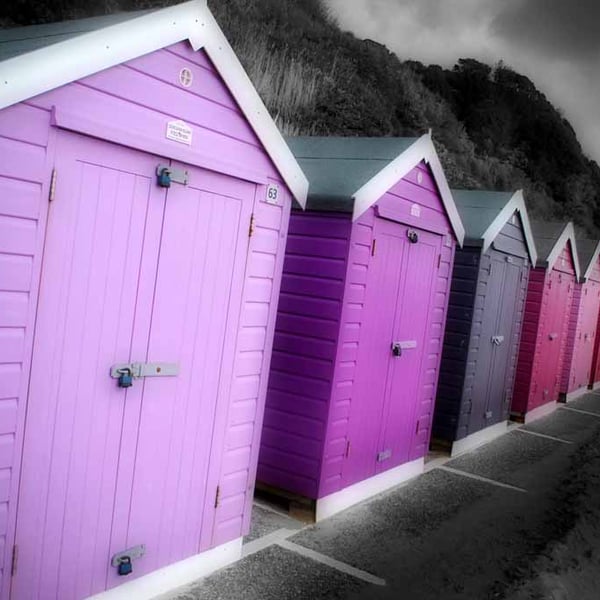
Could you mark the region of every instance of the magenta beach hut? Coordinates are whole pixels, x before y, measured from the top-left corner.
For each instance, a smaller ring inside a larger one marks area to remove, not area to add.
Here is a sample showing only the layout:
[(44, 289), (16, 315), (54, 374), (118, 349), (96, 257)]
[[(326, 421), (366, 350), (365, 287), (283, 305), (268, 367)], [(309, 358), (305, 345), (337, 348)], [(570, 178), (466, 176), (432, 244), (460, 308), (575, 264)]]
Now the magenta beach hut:
[(588, 387), (592, 373), (592, 362), (597, 333), (598, 318), (600, 310), (600, 241), (586, 239), (577, 235), (576, 240), (577, 248), (581, 269), (581, 275), (574, 287), (573, 297), (565, 356), (560, 389), (560, 400), (567, 401), (574, 399), (588, 391)]
[(530, 270), (523, 323), (511, 411), (513, 419), (529, 422), (547, 414), (555, 409), (559, 396), (560, 383), (567, 344), (569, 319), (575, 284), (580, 274), (573, 223), (545, 222), (532, 220), (532, 229), (538, 256), (536, 263)]
[(0, 36), (0, 282), (0, 432), (2, 599), (150, 598), (241, 556), (241, 539), (248, 528), (284, 248), (292, 198), (303, 204), (308, 183), (203, 1), (193, 1), (167, 9), (1, 31)]
[(307, 498), (318, 520), (421, 472), (428, 448), (454, 251), (457, 240), (460, 244), (465, 233), (429, 134), (417, 139), (379, 138), (292, 138), (287, 141), (309, 178), (310, 188), (307, 213), (294, 212), (290, 223), (257, 478), (266, 489)]

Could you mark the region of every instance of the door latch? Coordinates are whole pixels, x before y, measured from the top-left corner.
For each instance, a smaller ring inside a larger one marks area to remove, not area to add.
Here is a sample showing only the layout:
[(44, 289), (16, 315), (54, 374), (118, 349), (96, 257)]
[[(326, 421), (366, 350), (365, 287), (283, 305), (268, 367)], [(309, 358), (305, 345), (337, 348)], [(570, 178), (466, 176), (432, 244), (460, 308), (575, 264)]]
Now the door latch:
[(504, 342), (504, 336), (492, 336), (491, 340), (494, 345), (499, 346)]
[(127, 388), (132, 386), (134, 379), (145, 377), (160, 377), (177, 376), (179, 373), (179, 365), (176, 363), (129, 363), (127, 364), (119, 364), (111, 366), (110, 376), (117, 379), (119, 387)]

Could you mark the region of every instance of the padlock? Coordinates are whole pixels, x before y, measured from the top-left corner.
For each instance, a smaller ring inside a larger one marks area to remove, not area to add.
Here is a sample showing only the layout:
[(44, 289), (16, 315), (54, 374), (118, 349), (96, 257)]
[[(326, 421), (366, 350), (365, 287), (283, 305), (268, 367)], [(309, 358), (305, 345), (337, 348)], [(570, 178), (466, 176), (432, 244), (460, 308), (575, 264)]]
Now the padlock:
[(132, 568), (131, 557), (125, 556), (120, 558), (118, 569), (118, 576), (124, 576), (128, 575), (132, 573)]
[(132, 386), (133, 382), (133, 377), (131, 371), (126, 369), (122, 369), (120, 373), (118, 380), (118, 386), (123, 388), (127, 388)]
[(169, 188), (171, 185), (171, 171), (167, 168), (162, 168), (157, 174), (157, 183), (160, 187)]

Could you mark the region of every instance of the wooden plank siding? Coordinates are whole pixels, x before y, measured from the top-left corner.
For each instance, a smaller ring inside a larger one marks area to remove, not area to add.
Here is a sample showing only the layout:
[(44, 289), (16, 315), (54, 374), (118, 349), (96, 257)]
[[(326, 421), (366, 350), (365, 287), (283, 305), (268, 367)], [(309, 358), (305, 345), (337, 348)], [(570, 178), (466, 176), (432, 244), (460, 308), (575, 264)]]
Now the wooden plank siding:
[(469, 406), (463, 406), (470, 398), (470, 387), (473, 382), (473, 372), (479, 337), (472, 334), (476, 296), (482, 292), (479, 284), (480, 262), (481, 255), (480, 248), (465, 247), (456, 250), (452, 274), (448, 310), (441, 363), (439, 383), (436, 397), (435, 414), (433, 424), (433, 436), (443, 439), (456, 439), (462, 429), (466, 431), (466, 424), (461, 422), (463, 413), (469, 411)]
[(352, 227), (350, 215), (321, 213), (304, 213), (294, 212), (291, 217), (282, 280), (258, 470), (258, 480), (309, 497), (316, 497), (318, 490), (338, 344), (348, 343), (344, 334), (340, 337), (340, 323), (349, 249)]
[(48, 112), (21, 104), (0, 111), (0, 154), (2, 158), (0, 166), (0, 572), (3, 595), (7, 593), (10, 578), (4, 577), (6, 565), (10, 565), (14, 535), (16, 507), (19, 481), (20, 449), (22, 444), (35, 320), (36, 303), (39, 285), (43, 243), (46, 224), (53, 137), (49, 131), (50, 116)]
[(263, 201), (266, 196), (266, 188), (259, 186), (255, 217), (255, 228), (250, 241), (245, 285), (229, 409), (226, 423), (226, 434), (219, 478), (220, 498), (215, 517), (214, 531), (211, 546), (215, 546), (246, 534), (249, 530), (252, 505), (264, 411), (281, 280), (279, 276), (283, 266), (291, 197), (286, 193), (282, 206), (274, 206)]
[(560, 388), (565, 393), (569, 392), (572, 367), (577, 364), (576, 351), (576, 347), (580, 346), (576, 342), (577, 337), (581, 334), (583, 311), (581, 312), (583, 295), (582, 293), (584, 284), (576, 283), (574, 286), (573, 296), (570, 313), (567, 317), (568, 324), (567, 327), (567, 337), (565, 345), (565, 356), (561, 375)]

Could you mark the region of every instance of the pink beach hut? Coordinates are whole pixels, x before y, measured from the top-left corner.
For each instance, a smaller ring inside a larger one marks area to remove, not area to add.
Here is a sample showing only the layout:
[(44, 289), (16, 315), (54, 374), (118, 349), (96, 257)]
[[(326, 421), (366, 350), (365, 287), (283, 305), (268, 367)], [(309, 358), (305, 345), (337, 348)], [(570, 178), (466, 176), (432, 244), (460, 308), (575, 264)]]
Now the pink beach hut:
[(560, 391), (560, 400), (569, 401), (588, 391), (588, 387), (592, 373), (592, 361), (597, 333), (598, 318), (600, 310), (600, 241), (585, 239), (577, 236), (577, 249), (581, 267), (581, 277), (575, 285), (568, 334)]
[(538, 256), (536, 263), (530, 271), (511, 412), (513, 419), (528, 422), (547, 414), (556, 408), (567, 342), (570, 311), (574, 289), (579, 273), (579, 268), (573, 224), (569, 223), (543, 222), (532, 220), (531, 224)]
[(429, 442), (455, 245), (463, 241), (464, 229), (429, 134), (417, 139), (381, 138), (292, 138), (287, 141), (310, 181), (308, 211), (293, 213), (290, 224), (259, 461), (258, 480), (263, 489), (307, 502), (318, 520), (421, 472)]
[(205, 4), (199, 0), (164, 9), (0, 31), (0, 423), (1, 599), (151, 598), (240, 556), (241, 539), (248, 528), (286, 235), (292, 199), (304, 204), (308, 183)]

